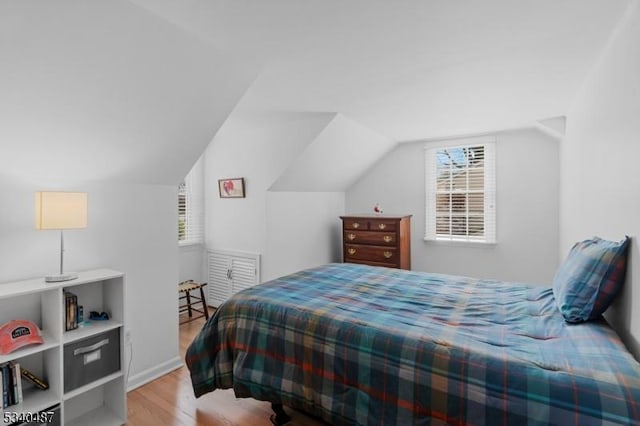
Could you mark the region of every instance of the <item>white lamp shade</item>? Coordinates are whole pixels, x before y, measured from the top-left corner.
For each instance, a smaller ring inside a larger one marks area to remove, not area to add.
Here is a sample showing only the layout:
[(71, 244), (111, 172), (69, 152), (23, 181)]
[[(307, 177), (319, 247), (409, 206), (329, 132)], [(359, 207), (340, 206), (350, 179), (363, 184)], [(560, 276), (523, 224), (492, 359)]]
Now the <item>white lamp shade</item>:
[(87, 193), (79, 192), (37, 192), (35, 199), (35, 215), (36, 229), (41, 230), (59, 230), (87, 228)]

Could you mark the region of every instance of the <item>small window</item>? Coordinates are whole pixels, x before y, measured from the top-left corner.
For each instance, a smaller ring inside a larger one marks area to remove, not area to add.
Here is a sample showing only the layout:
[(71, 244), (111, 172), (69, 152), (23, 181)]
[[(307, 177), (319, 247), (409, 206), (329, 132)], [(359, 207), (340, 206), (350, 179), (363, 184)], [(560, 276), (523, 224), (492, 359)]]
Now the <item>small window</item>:
[(186, 183), (182, 182), (179, 186), (178, 195), (178, 240), (183, 242), (186, 238), (187, 230), (187, 206), (186, 208), (187, 200), (187, 194)]
[(434, 147), (430, 146), (425, 149), (426, 191), (426, 225), (425, 240), (463, 241), (468, 242), (495, 243), (496, 239), (495, 200), (495, 144), (493, 138), (475, 138), (464, 140), (465, 144)]
[(203, 221), (204, 217), (203, 212), (203, 202), (202, 185), (198, 185), (199, 181), (196, 176), (200, 176), (199, 168), (194, 167), (185, 178), (185, 180), (179, 185), (178, 192), (178, 240), (180, 244), (195, 244), (203, 242)]

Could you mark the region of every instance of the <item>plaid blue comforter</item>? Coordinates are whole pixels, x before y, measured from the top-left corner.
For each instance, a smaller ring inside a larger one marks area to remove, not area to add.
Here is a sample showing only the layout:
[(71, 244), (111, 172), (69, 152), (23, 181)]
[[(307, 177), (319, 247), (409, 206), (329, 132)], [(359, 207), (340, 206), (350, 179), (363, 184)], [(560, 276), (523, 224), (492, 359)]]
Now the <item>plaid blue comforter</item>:
[(556, 306), (551, 289), (511, 283), (348, 264), (331, 264), (285, 276), (234, 295), (212, 316), (187, 350), (186, 359), (196, 397), (218, 388), (233, 388), (236, 395), (274, 402), (309, 412), (333, 424), (388, 425), (454, 424), (499, 425), (549, 424), (566, 425), (640, 424), (640, 367), (604, 320), (574, 325), (566, 323)]

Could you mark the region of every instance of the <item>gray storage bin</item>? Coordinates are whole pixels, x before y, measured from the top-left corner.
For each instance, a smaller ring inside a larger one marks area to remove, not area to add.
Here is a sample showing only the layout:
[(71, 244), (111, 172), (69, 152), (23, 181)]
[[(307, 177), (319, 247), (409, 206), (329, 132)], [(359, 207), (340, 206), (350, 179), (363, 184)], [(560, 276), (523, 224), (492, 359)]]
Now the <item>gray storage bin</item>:
[(118, 328), (72, 343), (64, 345), (64, 392), (68, 392), (96, 380), (120, 370), (120, 329)]

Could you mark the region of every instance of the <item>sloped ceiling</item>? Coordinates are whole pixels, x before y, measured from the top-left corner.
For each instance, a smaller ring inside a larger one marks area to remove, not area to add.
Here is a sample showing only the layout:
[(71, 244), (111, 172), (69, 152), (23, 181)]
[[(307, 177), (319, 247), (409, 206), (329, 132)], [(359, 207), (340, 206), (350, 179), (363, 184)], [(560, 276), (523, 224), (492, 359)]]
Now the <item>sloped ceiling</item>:
[(566, 116), (561, 116), (559, 117), (553, 117), (545, 119), (540, 120), (536, 123), (536, 127), (544, 133), (561, 141), (564, 137), (566, 132)]
[[(564, 116), (572, 98), (630, 0), (398, 0), (128, 0), (71, 0), (0, 2), (0, 174), (20, 174), (42, 179), (111, 179), (150, 183), (178, 183), (231, 113), (285, 111), (336, 113), (365, 127), (390, 143), (477, 133), (536, 123), (541, 118)], [(350, 144), (346, 125), (343, 134), (335, 133), (335, 143)]]
[(402, 0), (398, 1), (378, 0), (245, 0), (132, 0), (167, 20), (217, 45), (261, 58), (265, 67), (240, 103), (241, 108), (338, 112), (395, 141), (405, 141), (482, 132), (533, 124), (537, 119), (565, 115), (571, 99), (630, 0)]
[(226, 119), (257, 74), (254, 60), (240, 59), (124, 0), (57, 0), (53, 1), (2, 1), (0, 8), (0, 175), (16, 176), (50, 184), (98, 180), (113, 180), (126, 182), (175, 184), (181, 180)]
[(280, 176), (269, 189), (273, 191), (334, 192), (344, 192), (363, 172), (369, 168), (395, 145), (392, 141), (353, 121), (337, 113), (330, 122), (319, 132), (315, 138), (298, 157)]

